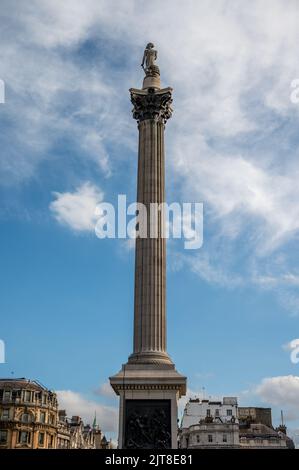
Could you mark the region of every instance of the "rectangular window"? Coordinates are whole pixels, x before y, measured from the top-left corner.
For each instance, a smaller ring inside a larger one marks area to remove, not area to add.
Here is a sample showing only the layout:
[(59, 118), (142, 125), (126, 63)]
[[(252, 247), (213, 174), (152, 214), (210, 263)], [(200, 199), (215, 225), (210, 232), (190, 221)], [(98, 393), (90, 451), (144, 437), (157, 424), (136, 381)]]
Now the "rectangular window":
[(227, 416), (232, 416), (232, 409), (227, 409)]
[(9, 418), (9, 412), (10, 412), (9, 408), (5, 408), (7, 409), (3, 409), (2, 412), (1, 418), (4, 420), (8, 420)]
[(207, 409), (207, 415), (205, 416), (210, 417), (211, 415), (211, 410), (209, 409)]
[(197, 443), (201, 442), (200, 441), (200, 435), (195, 436), (197, 437)]
[(223, 442), (225, 442), (226, 444), (227, 440), (227, 435), (225, 434), (223, 434)]
[(216, 409), (215, 412), (215, 417), (219, 417), (219, 409)]
[(21, 444), (25, 444), (30, 443), (31, 433), (26, 431), (21, 431), (19, 434), (19, 441)]
[(29, 402), (31, 401), (31, 392), (29, 391), (25, 391), (24, 401)]
[(44, 433), (41, 433), (40, 431), (38, 441), (39, 446), (43, 446), (44, 444)]
[(46, 421), (46, 413), (44, 412), (40, 412), (40, 421), (41, 423), (45, 423)]
[(5, 430), (0, 430), (0, 444), (4, 444), (7, 443), (8, 432)]
[(28, 423), (32, 421), (32, 416), (28, 413), (23, 413), (22, 418), (21, 416), (21, 421), (25, 423)]
[(14, 389), (16, 390), (12, 390), (12, 400), (14, 401), (20, 398), (21, 398), (21, 390), (17, 389), (18, 390)]
[(11, 397), (11, 391), (9, 390), (5, 390), (4, 393), (4, 399), (5, 401), (9, 401)]
[(49, 444), (48, 446), (49, 448), (53, 447), (53, 435), (49, 435), (49, 442), (48, 440)]
[(209, 434), (208, 435), (208, 442), (213, 442), (213, 435)]

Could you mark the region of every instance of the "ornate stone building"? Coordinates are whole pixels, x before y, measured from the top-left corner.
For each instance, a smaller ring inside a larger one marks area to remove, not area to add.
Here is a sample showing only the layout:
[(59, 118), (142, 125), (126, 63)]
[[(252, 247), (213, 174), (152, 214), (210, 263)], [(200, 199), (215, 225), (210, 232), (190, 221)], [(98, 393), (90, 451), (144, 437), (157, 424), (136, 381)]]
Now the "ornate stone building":
[(271, 408), (249, 407), (238, 407), (236, 397), (224, 397), (222, 401), (215, 401), (195, 399), (190, 399), (185, 408), (181, 426), (179, 433), (179, 439), (180, 447), (193, 449), (214, 448), (265, 449), (283, 449), (294, 448), (294, 442), (286, 435), (286, 427), (282, 425), (275, 429), (272, 424)]
[(239, 407), (238, 411), (239, 421), (239, 432), (240, 448), (249, 449), (285, 449), (294, 448), (294, 443), (287, 435), (287, 428), (283, 424), (276, 429), (274, 429), (272, 422), (272, 417), (271, 408), (251, 407)]
[(98, 449), (111, 449), (113, 448), (112, 444), (111, 439), (109, 441), (107, 440), (105, 435), (102, 432), (97, 425), (96, 425), (94, 429), (95, 441), (95, 448)]
[(57, 429), (57, 448), (60, 449), (69, 449), (71, 446), (70, 440), (71, 440), (70, 426), (67, 418), (66, 411), (64, 410), (59, 410), (59, 415)]
[(222, 401), (215, 401), (194, 399), (190, 399), (185, 408), (179, 435), (180, 448), (186, 448), (195, 449), (199, 448), (203, 449), (212, 448), (239, 448), (239, 432), (238, 417), (237, 398), (233, 397), (224, 397)]
[(56, 448), (57, 432), (58, 404), (56, 394), (37, 382), (22, 378), (20, 379), (0, 379), (0, 448)]
[(0, 379), (0, 449), (15, 449), (19, 448), (26, 449), (82, 449), (111, 448), (111, 442), (107, 441), (96, 424), (93, 426), (85, 425), (79, 416), (74, 416), (68, 420), (65, 410), (58, 410), (58, 403), (56, 393), (48, 389), (36, 381), (22, 378), (18, 379)]
[(65, 410), (59, 410), (59, 416), (57, 434), (57, 448), (62, 449), (111, 449), (111, 441), (108, 441), (99, 428), (99, 427), (94, 420), (93, 426), (85, 425), (79, 416), (74, 416), (70, 419), (67, 418)]

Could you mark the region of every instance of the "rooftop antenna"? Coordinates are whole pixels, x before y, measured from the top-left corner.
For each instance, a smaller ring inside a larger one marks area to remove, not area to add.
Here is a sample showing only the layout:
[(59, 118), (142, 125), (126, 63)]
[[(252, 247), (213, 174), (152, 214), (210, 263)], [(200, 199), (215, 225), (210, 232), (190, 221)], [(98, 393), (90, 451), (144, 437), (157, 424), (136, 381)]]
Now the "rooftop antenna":
[(283, 410), (281, 410), (281, 425), (284, 426)]
[(205, 398), (205, 388), (203, 385), (202, 390), (202, 400), (206, 399)]

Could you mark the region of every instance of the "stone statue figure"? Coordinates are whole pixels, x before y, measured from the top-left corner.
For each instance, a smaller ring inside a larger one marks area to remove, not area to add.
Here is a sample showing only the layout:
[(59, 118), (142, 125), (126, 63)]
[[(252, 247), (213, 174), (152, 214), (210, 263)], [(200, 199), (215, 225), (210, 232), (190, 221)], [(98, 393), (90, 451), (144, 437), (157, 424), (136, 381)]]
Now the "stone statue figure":
[(146, 75), (148, 75), (154, 72), (157, 67), (154, 63), (154, 62), (157, 58), (157, 52), (154, 48), (154, 44), (152, 43), (148, 43), (145, 49), (141, 65)]

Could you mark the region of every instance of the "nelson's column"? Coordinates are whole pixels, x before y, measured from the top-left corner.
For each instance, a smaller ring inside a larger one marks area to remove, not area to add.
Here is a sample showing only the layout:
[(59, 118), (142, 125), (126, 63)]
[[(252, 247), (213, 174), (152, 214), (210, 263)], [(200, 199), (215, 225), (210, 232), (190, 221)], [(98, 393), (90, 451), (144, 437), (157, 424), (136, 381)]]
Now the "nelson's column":
[[(163, 212), (158, 212), (156, 237), (151, 239), (151, 219), (148, 215), (147, 237), (136, 239), (135, 264), (134, 329), (134, 337), (133, 352), (119, 373), (110, 378), (110, 382), (116, 394), (120, 396), (119, 423), (119, 448), (177, 448), (177, 399), (186, 393), (186, 378), (177, 372), (173, 363), (166, 350), (166, 240), (162, 237), (163, 223)], [(137, 202), (143, 203), (147, 209), (151, 203), (163, 203), (165, 199), (164, 129), (167, 121), (172, 115), (172, 88), (160, 88), (160, 68), (154, 63), (157, 57), (153, 44), (149, 43), (146, 47), (143, 58), (142, 65), (145, 75), (142, 89), (130, 89), (131, 99), (133, 106), (133, 117), (137, 120), (139, 132)]]

